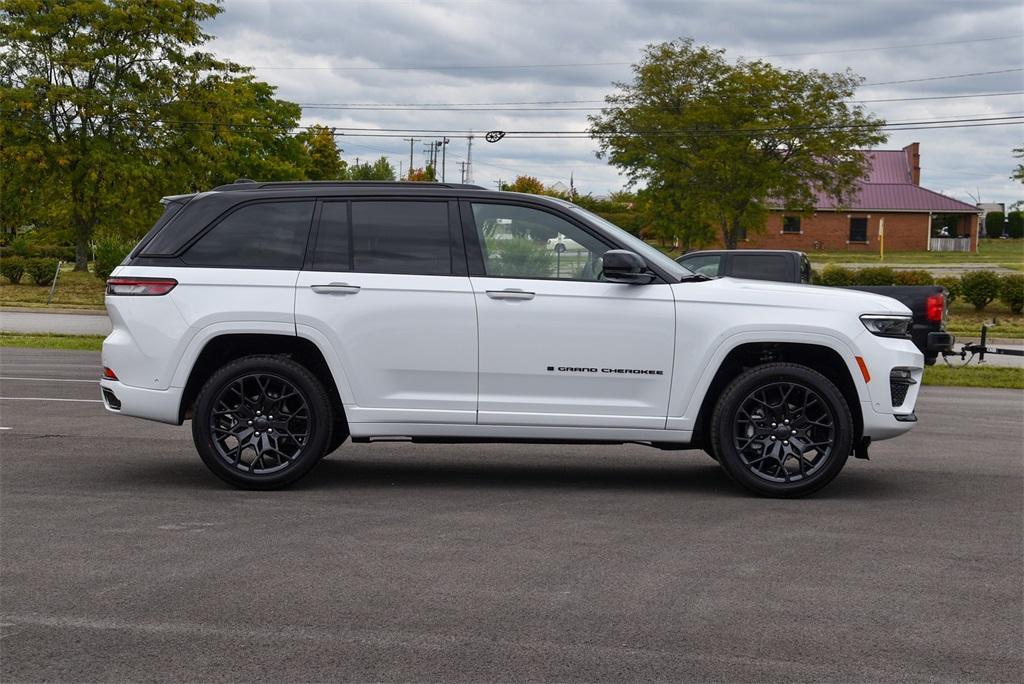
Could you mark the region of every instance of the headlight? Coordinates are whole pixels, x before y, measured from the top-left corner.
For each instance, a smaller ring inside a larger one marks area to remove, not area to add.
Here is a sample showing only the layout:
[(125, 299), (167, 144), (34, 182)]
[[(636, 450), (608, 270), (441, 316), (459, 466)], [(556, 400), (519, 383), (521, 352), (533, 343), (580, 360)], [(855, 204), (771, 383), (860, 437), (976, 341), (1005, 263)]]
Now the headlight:
[(905, 338), (907, 337), (912, 320), (911, 316), (883, 315), (864, 315), (859, 318), (866, 328), (872, 333), (879, 336)]

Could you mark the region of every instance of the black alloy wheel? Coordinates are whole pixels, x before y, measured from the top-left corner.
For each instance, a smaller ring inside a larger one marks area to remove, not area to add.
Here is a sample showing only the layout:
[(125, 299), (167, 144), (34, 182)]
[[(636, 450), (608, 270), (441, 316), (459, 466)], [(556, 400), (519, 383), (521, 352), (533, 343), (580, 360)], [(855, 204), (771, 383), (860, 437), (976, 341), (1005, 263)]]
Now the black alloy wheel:
[(853, 419), (845, 397), (831, 381), (813, 369), (793, 363), (771, 363), (750, 369), (734, 379), (721, 395), (712, 416), (712, 448), (725, 472), (741, 485), (759, 494), (776, 497), (798, 497), (814, 492), (829, 483), (843, 468), (853, 445)]
[(334, 410), (323, 385), (303, 366), (285, 357), (273, 356), (250, 356), (228, 363), (209, 378), (199, 393), (193, 413), (193, 437), (202, 460), (218, 477), (235, 486), (251, 489), (271, 489), (286, 485), (305, 475), (325, 454), (332, 438), (335, 423)]

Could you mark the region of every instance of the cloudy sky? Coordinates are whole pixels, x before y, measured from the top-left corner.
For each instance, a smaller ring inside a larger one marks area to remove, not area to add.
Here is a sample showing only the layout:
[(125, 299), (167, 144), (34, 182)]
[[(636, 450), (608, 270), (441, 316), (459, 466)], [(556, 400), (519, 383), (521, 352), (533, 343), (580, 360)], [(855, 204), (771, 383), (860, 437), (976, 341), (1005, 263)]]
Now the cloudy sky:
[[(207, 25), (217, 55), (256, 67), (258, 77), (278, 87), (280, 97), (304, 104), (304, 123), (367, 129), (433, 129), (445, 131), (534, 130), (579, 131), (615, 81), (627, 80), (644, 44), (683, 37), (726, 50), (729, 57), (764, 57), (782, 67), (836, 71), (851, 67), (867, 80), (856, 97), (889, 122), (998, 117), (1024, 113), (1024, 4), (1018, 1), (959, 0), (813, 1), (714, 0), (705, 2), (541, 1), (446, 2), (367, 0), (225, 0), (225, 13)], [(1011, 202), (1024, 198), (1024, 186), (1007, 179), (1014, 164), (1010, 149), (1024, 145), (1024, 124), (895, 131), (884, 148), (898, 148), (916, 140), (921, 143), (923, 185), (966, 201)], [(596, 158), (593, 140), (511, 139), (490, 144), (477, 137), (472, 148), (474, 182), (487, 186), (525, 172), (550, 183), (574, 176), (578, 188), (599, 195), (623, 186), (617, 171)], [(408, 168), (409, 144), (399, 138), (344, 136), (339, 140), (347, 160), (385, 156)], [(459, 181), (459, 163), (467, 159), (467, 140), (449, 135), (446, 179)], [(415, 133), (415, 166), (423, 166), (424, 144), (438, 135)]]

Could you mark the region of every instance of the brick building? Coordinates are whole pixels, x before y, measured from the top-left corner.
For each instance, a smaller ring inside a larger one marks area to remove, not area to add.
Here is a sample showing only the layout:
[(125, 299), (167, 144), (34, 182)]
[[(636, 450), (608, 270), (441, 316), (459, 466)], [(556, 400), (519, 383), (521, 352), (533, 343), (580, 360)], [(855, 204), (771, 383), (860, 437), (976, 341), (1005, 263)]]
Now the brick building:
[(847, 207), (838, 207), (832, 198), (819, 193), (814, 214), (809, 217), (783, 211), (773, 211), (763, 232), (751, 235), (738, 246), (745, 248), (793, 249), (810, 252), (817, 250), (878, 252), (879, 246), (879, 228), (884, 220), (885, 251), (976, 251), (978, 235), (978, 208), (920, 186), (920, 164), (919, 143), (914, 142), (901, 150), (878, 150), (866, 152), (869, 168), (856, 196)]

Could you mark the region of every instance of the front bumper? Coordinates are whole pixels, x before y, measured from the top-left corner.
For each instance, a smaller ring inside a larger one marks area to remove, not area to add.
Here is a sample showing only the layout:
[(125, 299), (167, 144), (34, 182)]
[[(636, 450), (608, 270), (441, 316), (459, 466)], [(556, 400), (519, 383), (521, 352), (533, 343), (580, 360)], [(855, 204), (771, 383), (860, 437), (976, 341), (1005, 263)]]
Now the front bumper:
[[(910, 430), (916, 424), (915, 405), (920, 390), (925, 360), (923, 355), (910, 340), (879, 337), (867, 333), (856, 341), (862, 352), (872, 380), (866, 383), (869, 399), (861, 401), (864, 426), (863, 437), (870, 437), (874, 441), (896, 437)], [(905, 391), (894, 393), (891, 378), (892, 369), (908, 369), (911, 383), (905, 387)], [(902, 401), (894, 406), (894, 397)]]
[(179, 387), (171, 387), (165, 390), (157, 390), (128, 386), (119, 381), (102, 379), (100, 383), (103, 402), (108, 411), (122, 415), (147, 419), (177, 425), (181, 424), (179, 412), (183, 389)]

